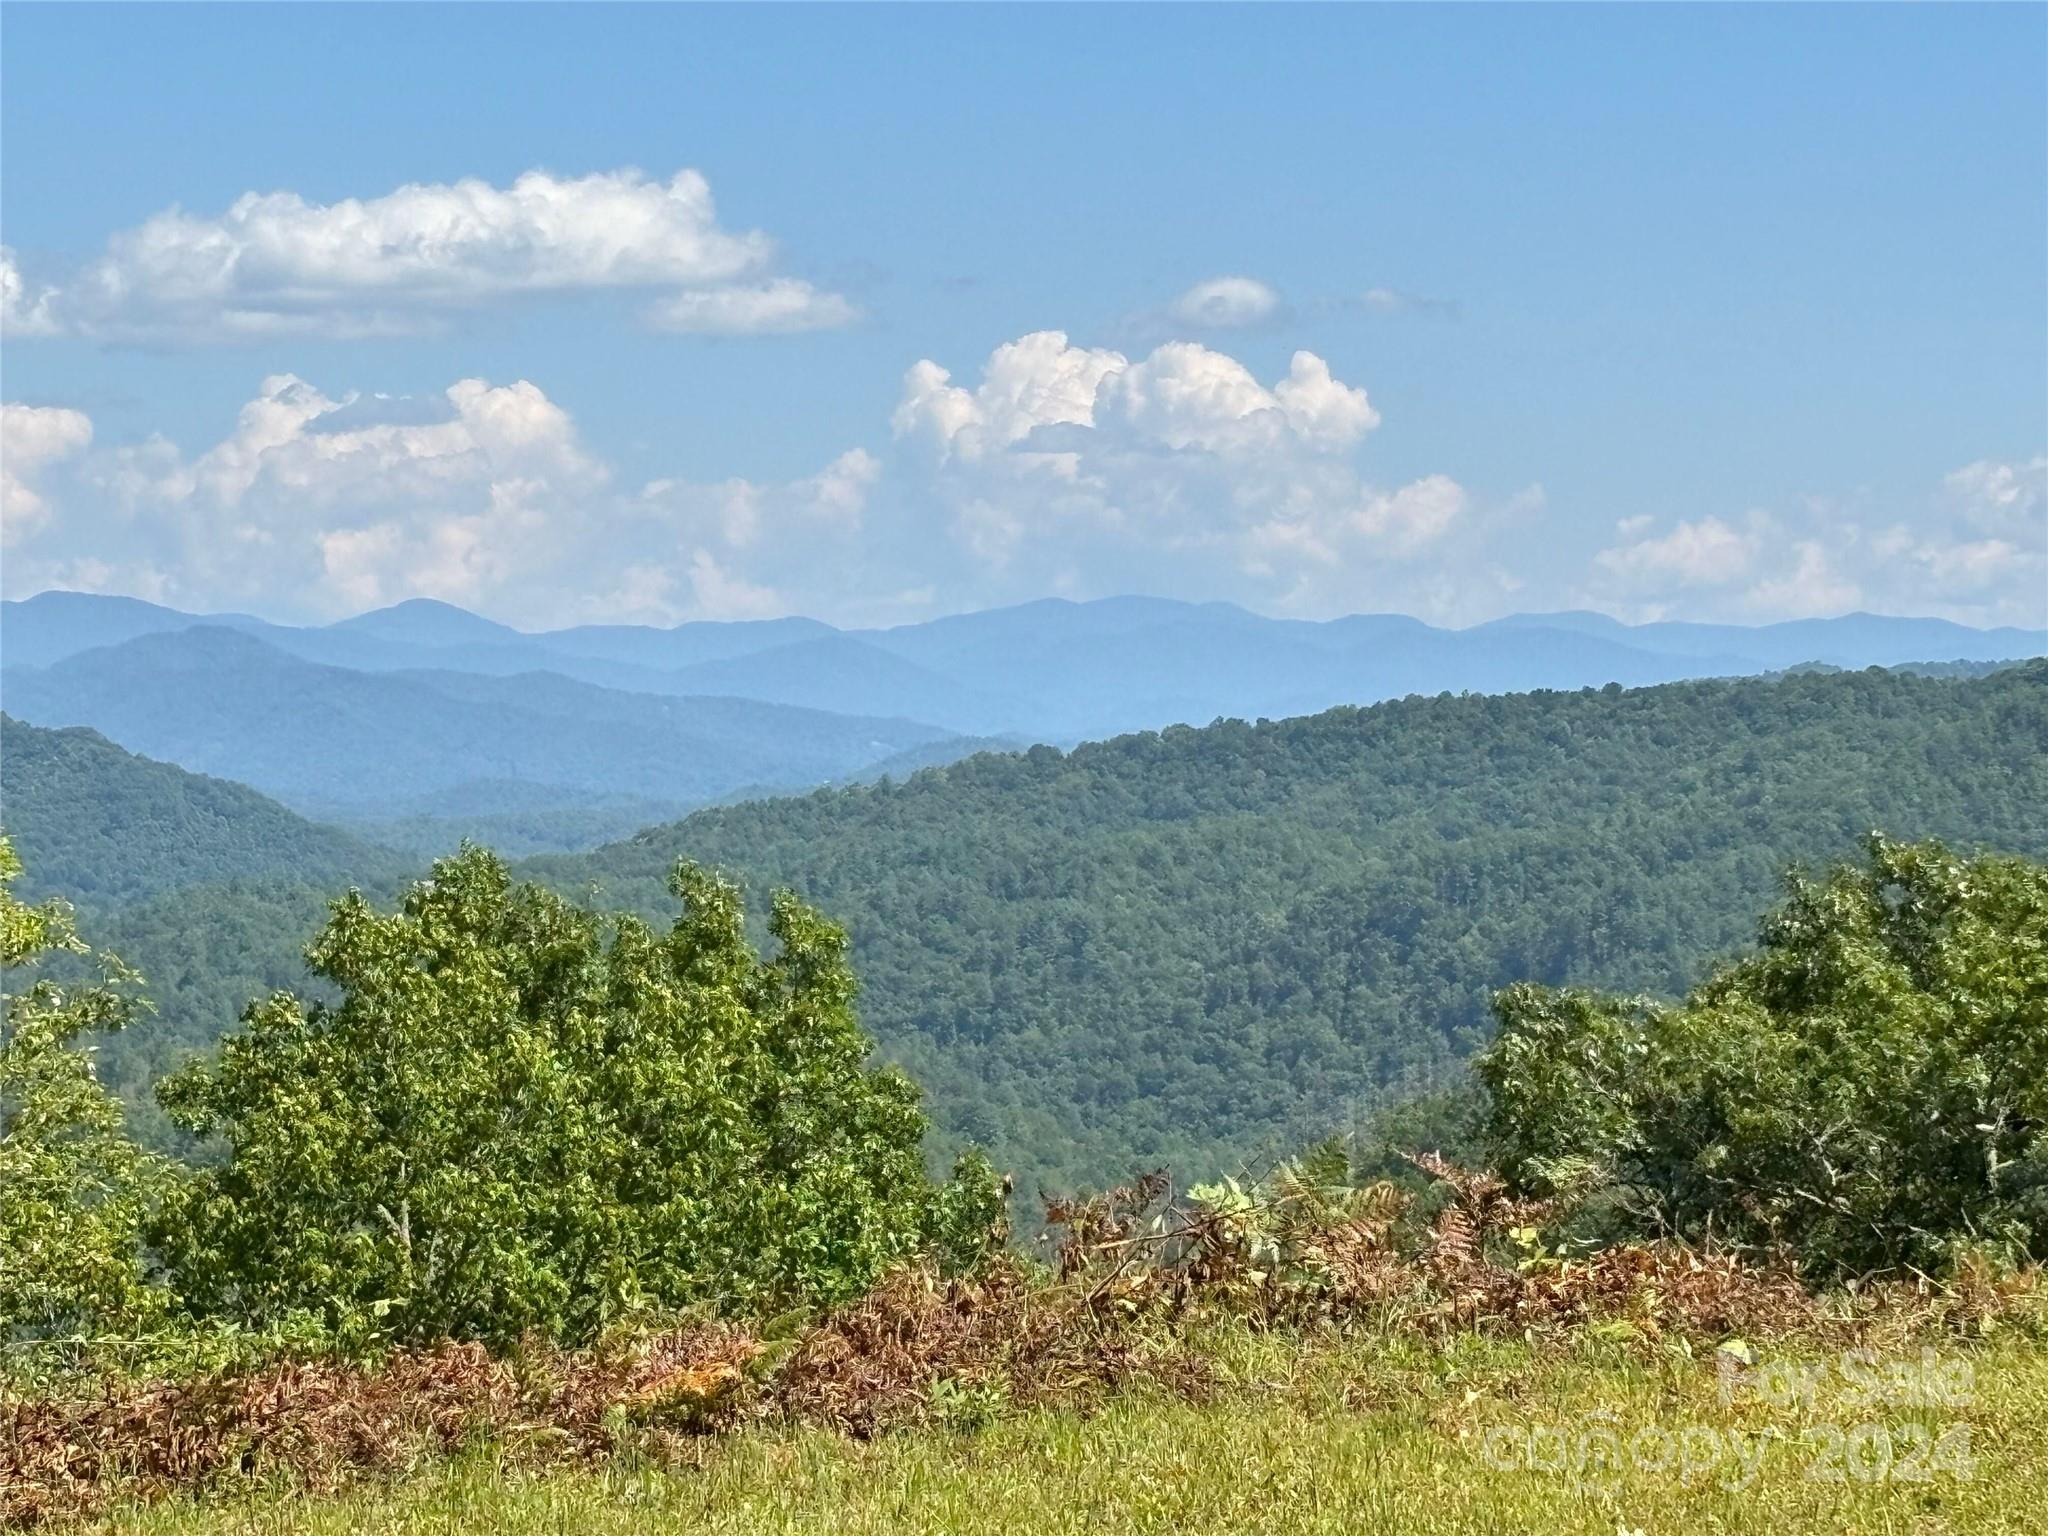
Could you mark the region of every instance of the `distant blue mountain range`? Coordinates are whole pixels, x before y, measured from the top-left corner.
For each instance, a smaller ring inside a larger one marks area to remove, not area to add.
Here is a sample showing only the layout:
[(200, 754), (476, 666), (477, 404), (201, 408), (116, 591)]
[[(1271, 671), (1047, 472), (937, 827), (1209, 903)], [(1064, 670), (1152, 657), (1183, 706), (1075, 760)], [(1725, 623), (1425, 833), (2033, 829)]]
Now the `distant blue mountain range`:
[[(807, 618), (653, 627), (604, 624), (528, 634), (438, 601), (414, 600), (316, 628), (278, 625), (244, 614), (195, 615), (129, 598), (52, 591), (0, 606), (0, 702), (14, 716), (41, 726), (90, 726), (131, 750), (250, 784), (301, 812), (381, 831), (405, 846), (438, 846), (454, 828), (528, 847), (579, 845), (713, 800), (906, 770), (995, 744), (1061, 743), (1223, 717), (1276, 718), (1410, 694), (1515, 692), (1764, 673), (1815, 662), (1848, 668), (1921, 662), (1991, 662), (2048, 654), (2048, 633), (1861, 614), (1756, 627), (1671, 623), (1631, 626), (1594, 613), (1521, 614), (1461, 631), (1398, 615), (1358, 615), (1322, 622), (1265, 618), (1233, 606), (1130, 597), (1080, 603), (1053, 599), (889, 629), (844, 631)], [(555, 833), (538, 826), (554, 809), (569, 819)]]
[(0, 674), (0, 699), (14, 717), (44, 727), (87, 726), (136, 753), (254, 787), (306, 816), (332, 820), (412, 852), (438, 851), (465, 834), (514, 851), (587, 845), (737, 794), (771, 793), (860, 777), (871, 767), (922, 752), (942, 762), (983, 744), (928, 725), (735, 698), (623, 692), (542, 670), (503, 674), (454, 667), (375, 670), (310, 661), (244, 628), (202, 622), (71, 653), (40, 668), (9, 664)]

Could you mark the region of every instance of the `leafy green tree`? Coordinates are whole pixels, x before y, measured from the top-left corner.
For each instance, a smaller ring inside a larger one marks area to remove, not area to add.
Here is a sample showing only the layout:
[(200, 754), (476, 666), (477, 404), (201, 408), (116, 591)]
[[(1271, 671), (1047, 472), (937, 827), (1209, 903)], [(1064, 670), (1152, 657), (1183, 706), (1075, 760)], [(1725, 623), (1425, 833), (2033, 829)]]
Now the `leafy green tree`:
[(383, 1327), (399, 1337), (511, 1339), (530, 1329), (579, 1340), (633, 1310), (697, 1305), (779, 1307), (853, 1297), (920, 1246), (937, 1195), (924, 1173), (917, 1091), (895, 1070), (870, 1070), (842, 931), (789, 895), (777, 896), (768, 926), (778, 951), (764, 959), (748, 943), (738, 889), (688, 863), (670, 881), (684, 911), (665, 935), (636, 918), (605, 918), (533, 885), (515, 885), (496, 856), (470, 847), (439, 864), (387, 915), (354, 893), (338, 901), (307, 962), (340, 992), (332, 1006), (281, 993), (251, 1007), (218, 1056), (166, 1081), (161, 1097), (184, 1128), (225, 1141), (227, 1160), (198, 1172), (167, 1206), (155, 1236), (189, 1305), (263, 1325), (309, 1316), (341, 1331)]
[(1865, 861), (1817, 879), (1793, 873), (1782, 905), (1764, 921), (1756, 952), (1721, 969), (1677, 1007), (1522, 984), (1496, 999), (1501, 1033), (1477, 1065), (1491, 1098), (1488, 1133), (1503, 1168), (1527, 1185), (1586, 1188), (1598, 1181), (1633, 1218), (1685, 1234), (1791, 1246), (1813, 1269), (1860, 1269), (1941, 1263), (1958, 1244), (1991, 1245), (2013, 1258), (2048, 1257), (2048, 866), (2015, 857), (1958, 858), (1938, 843), (1902, 844), (1872, 836)]
[(98, 1082), (90, 1053), (76, 1044), (81, 1036), (120, 1028), (136, 1010), (131, 974), (112, 956), (98, 954), (98, 978), (71, 984), (40, 975), (19, 991), (16, 979), (47, 958), (92, 956), (61, 901), (28, 906), (11, 893), (23, 868), (8, 839), (0, 834), (0, 964), (8, 983), (0, 998), (0, 1341), (16, 1342), (135, 1330), (157, 1320), (163, 1296), (145, 1280), (138, 1238), (142, 1220), (163, 1179), (163, 1165), (139, 1150), (124, 1133), (119, 1104)]

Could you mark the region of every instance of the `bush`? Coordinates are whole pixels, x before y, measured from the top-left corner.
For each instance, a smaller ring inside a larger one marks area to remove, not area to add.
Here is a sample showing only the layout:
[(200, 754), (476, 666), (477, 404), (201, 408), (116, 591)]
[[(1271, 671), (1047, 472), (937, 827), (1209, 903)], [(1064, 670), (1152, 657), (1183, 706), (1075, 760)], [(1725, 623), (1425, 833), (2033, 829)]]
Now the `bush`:
[(1945, 1264), (1959, 1249), (1989, 1246), (2011, 1261), (2048, 1257), (2048, 867), (2017, 858), (1959, 859), (1938, 844), (1901, 845), (1872, 836), (1865, 865), (1842, 867), (1821, 880), (1793, 874), (1782, 906), (1764, 922), (1757, 952), (1723, 968), (1678, 1006), (1522, 985), (1496, 998), (1500, 1035), (1477, 1065), (1491, 1099), (1488, 1134), (1502, 1169), (1534, 1189), (1598, 1189), (1631, 1221), (1691, 1237), (1789, 1245), (1808, 1269), (1824, 1273)]
[(954, 1277), (975, 1272), (1008, 1245), (1012, 1233), (1008, 1208), (1013, 1186), (979, 1149), (967, 1149), (955, 1159), (948, 1183), (934, 1191), (925, 1216), (925, 1238), (932, 1258), (943, 1275)]
[(466, 848), (408, 891), (397, 913), (379, 914), (357, 893), (337, 902), (307, 961), (341, 993), (333, 1006), (281, 993), (251, 1007), (218, 1056), (165, 1082), (159, 1096), (183, 1127), (225, 1141), (228, 1158), (196, 1173), (167, 1203), (153, 1235), (188, 1306), (265, 1327), (306, 1314), (343, 1333), (507, 1341), (530, 1331), (577, 1341), (632, 1312), (702, 1306), (732, 1310), (837, 1302), (864, 1293), (887, 1268), (917, 1252), (935, 1215), (944, 1215), (955, 1243), (983, 1199), (934, 1191), (922, 1165), (923, 1118), (913, 1086), (894, 1069), (870, 1070), (842, 931), (785, 893), (767, 924), (779, 951), (765, 960), (748, 943), (737, 889), (685, 862), (670, 881), (684, 911), (665, 935), (630, 917), (604, 918), (532, 885), (514, 885), (494, 855)]

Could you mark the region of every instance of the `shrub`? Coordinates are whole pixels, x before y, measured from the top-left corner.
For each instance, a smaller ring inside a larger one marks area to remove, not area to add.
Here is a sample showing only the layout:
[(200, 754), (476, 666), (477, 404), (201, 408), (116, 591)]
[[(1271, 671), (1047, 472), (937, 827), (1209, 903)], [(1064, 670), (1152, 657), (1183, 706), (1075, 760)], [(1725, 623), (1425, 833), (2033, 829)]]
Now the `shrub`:
[(1811, 1271), (1942, 1265), (1962, 1246), (1994, 1248), (2009, 1260), (2048, 1257), (2048, 867), (2013, 857), (1957, 858), (1938, 844), (1902, 845), (1872, 836), (1866, 862), (1815, 879), (1794, 873), (1753, 954), (1723, 968), (1678, 1006), (1521, 985), (1498, 995), (1499, 1036), (1477, 1065), (1491, 1099), (1488, 1133), (1501, 1167), (1525, 1187), (1601, 1187), (1632, 1221), (1685, 1235), (1790, 1246)]
[(961, 1229), (971, 1198), (943, 1199), (922, 1171), (923, 1118), (913, 1086), (893, 1069), (869, 1069), (843, 931), (785, 893), (767, 924), (779, 948), (765, 959), (748, 943), (738, 890), (686, 862), (671, 877), (683, 911), (666, 935), (631, 917), (604, 918), (532, 885), (514, 885), (495, 856), (468, 848), (439, 864), (386, 915), (354, 893), (337, 902), (307, 961), (340, 991), (333, 1005), (281, 994), (252, 1006), (218, 1057), (164, 1083), (160, 1097), (183, 1127), (226, 1142), (227, 1159), (194, 1175), (166, 1205), (154, 1235), (188, 1305), (262, 1326), (307, 1313), (340, 1332), (507, 1342), (529, 1332), (583, 1340), (627, 1313), (688, 1307), (779, 1308), (854, 1298), (919, 1248), (935, 1210)]
[(925, 1218), (925, 1240), (941, 1273), (950, 1277), (974, 1272), (1007, 1246), (1012, 1232), (1008, 1209), (1013, 1186), (979, 1149), (967, 1149), (954, 1160), (949, 1181), (934, 1191)]

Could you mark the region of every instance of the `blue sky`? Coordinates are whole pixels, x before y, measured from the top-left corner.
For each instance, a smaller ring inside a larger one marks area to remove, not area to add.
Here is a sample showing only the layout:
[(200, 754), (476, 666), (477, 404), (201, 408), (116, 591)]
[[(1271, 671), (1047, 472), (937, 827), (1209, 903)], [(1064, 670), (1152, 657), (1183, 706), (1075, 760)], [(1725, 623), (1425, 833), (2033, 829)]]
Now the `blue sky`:
[(1310, 616), (1389, 609), (1460, 624), (1523, 608), (1756, 621), (1857, 608), (2048, 624), (2048, 8), (1136, 8), (68, 7), (12, 5), (0, 41), (0, 234), (10, 250), (4, 583), (10, 596), (58, 584), (307, 619), (425, 593), (526, 625), (806, 612), (841, 622), (888, 622), (1043, 595), (1146, 591)]

